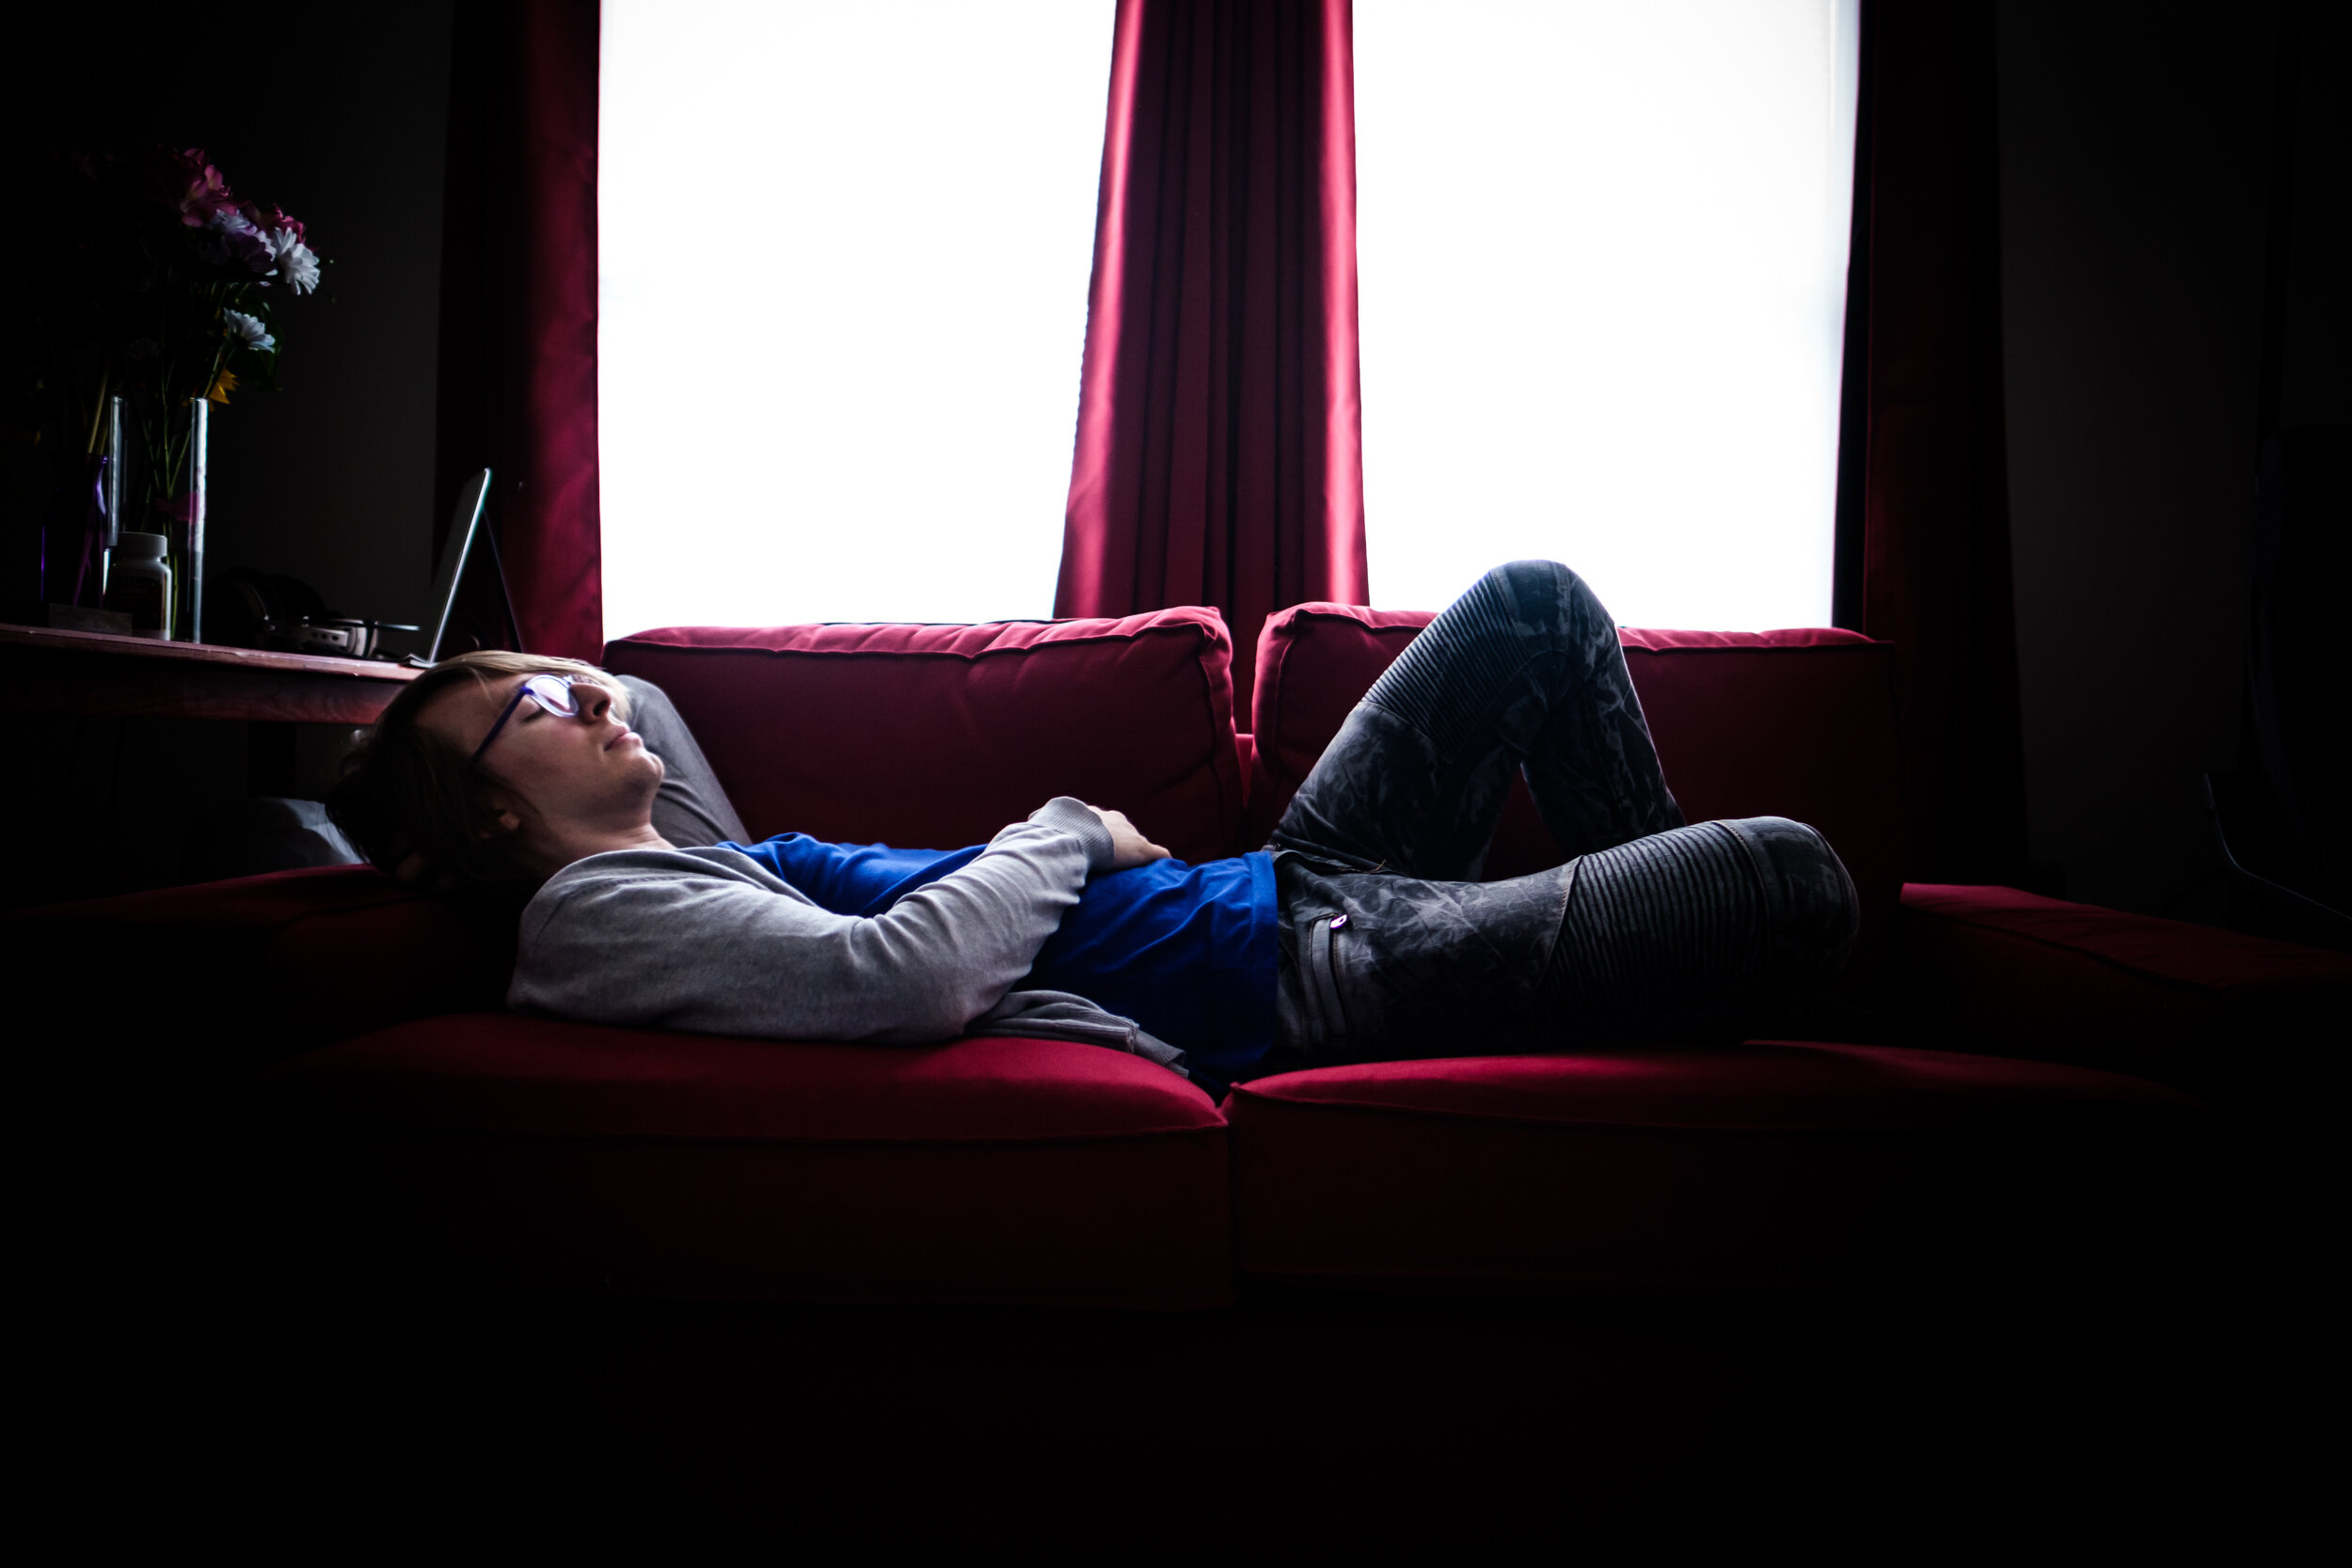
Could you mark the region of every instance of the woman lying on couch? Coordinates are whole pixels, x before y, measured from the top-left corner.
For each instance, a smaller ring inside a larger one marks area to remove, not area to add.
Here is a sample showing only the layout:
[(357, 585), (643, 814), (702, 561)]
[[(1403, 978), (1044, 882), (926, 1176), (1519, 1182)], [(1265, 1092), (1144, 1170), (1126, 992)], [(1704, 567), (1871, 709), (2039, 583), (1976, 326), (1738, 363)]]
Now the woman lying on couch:
[[(1264, 851), (1193, 866), (1171, 859), (1117, 811), (1057, 797), (980, 846), (948, 852), (835, 845), (788, 833), (752, 846), (693, 738), (659, 689), (569, 660), (493, 652), (458, 657), (420, 676), (389, 706), (329, 803), (339, 824), (380, 866), (527, 896), (511, 1005), (590, 1022), (781, 1038), (922, 1043), (978, 1033), (1081, 1039), (1136, 1052), (1219, 1091), (1237, 1078), (1347, 1062), (1748, 1036), (1815, 998), (1845, 959), (1858, 919), (1846, 868), (1814, 830), (1775, 816), (1687, 826), (1662, 777), (1611, 619), (1581, 578), (1556, 562), (1520, 562), (1494, 570), (1423, 630), (1364, 696), (1288, 806)], [(1520, 769), (1567, 863), (1504, 882), (1476, 882), (1514, 768)]]

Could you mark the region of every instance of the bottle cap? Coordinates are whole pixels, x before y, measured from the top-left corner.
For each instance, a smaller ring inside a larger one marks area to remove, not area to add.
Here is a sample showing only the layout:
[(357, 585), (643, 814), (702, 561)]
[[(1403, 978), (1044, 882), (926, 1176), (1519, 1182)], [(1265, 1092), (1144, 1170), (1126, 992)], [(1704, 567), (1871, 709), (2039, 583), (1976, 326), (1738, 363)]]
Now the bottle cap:
[(124, 531), (119, 535), (115, 547), (120, 560), (163, 562), (167, 548), (167, 537), (162, 534), (133, 531)]

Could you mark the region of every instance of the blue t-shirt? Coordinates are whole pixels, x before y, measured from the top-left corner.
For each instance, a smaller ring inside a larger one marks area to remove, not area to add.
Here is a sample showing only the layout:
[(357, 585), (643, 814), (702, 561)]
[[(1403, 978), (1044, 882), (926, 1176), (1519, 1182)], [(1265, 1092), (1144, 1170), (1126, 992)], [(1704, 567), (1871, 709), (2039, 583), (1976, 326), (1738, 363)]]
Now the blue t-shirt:
[[(1170, 859), (1092, 877), (1018, 989), (1049, 989), (1079, 994), (1185, 1052), (1194, 1079), (1215, 1095), (1264, 1056), (1274, 1038), (1278, 914), (1271, 856), (1262, 852), (1195, 865)], [(831, 912), (876, 917), (914, 889), (971, 863), (984, 846), (946, 852), (834, 844), (787, 832), (755, 846), (733, 845)]]

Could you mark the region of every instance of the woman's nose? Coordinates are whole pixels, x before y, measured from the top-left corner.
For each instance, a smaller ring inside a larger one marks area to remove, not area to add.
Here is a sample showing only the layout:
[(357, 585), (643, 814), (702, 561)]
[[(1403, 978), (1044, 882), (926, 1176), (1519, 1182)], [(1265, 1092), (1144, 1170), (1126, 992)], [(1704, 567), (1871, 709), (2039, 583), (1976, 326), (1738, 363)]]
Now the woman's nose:
[(593, 723), (602, 721), (609, 712), (612, 705), (612, 693), (600, 686), (588, 686), (589, 695), (579, 705), (582, 721)]

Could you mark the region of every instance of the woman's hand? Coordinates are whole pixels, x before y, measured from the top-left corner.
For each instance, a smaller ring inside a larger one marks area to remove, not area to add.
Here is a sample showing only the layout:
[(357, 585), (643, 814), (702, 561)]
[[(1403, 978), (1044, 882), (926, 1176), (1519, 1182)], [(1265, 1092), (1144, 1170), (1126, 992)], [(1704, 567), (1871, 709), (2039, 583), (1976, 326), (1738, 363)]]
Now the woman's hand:
[(1171, 858), (1170, 850), (1147, 839), (1121, 812), (1091, 806), (1112, 834), (1114, 857), (1112, 870), (1124, 870), (1158, 860)]

